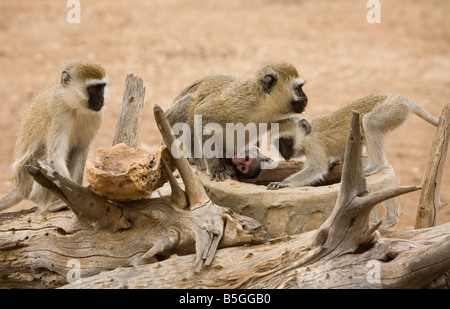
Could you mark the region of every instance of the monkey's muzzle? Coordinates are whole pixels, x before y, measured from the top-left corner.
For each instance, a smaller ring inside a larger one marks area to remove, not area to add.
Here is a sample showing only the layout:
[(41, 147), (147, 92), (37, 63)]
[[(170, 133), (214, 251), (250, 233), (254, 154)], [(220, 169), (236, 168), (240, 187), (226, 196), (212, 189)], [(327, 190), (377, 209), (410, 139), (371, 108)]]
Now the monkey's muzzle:
[(291, 102), (291, 104), (295, 113), (303, 113), (307, 105), (308, 99), (306, 96), (303, 96), (297, 100)]

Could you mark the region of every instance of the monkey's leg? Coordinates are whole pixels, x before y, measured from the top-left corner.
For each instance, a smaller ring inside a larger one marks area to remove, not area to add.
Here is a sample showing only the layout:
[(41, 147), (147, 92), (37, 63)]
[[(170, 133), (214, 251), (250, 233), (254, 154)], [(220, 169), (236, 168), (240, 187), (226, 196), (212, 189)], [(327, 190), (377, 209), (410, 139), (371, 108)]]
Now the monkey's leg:
[(32, 183), (32, 189), (27, 198), (35, 203), (39, 206), (39, 211), (45, 211), (49, 210), (54, 212), (63, 208), (62, 205), (66, 206), (59, 198), (54, 195), (48, 190), (36, 182)]
[(23, 198), (20, 193), (15, 186), (8, 194), (0, 199), (0, 211), (3, 210), (7, 209), (17, 204), (21, 201), (23, 200)]
[[(68, 154), (68, 149), (67, 144), (61, 142), (61, 146), (57, 147), (54, 152), (51, 152), (52, 156), (47, 159), (55, 166), (55, 170), (63, 176), (69, 178), (73, 179), (75, 181), (82, 181), (84, 171), (84, 167), (85, 161), (83, 162), (82, 167), (74, 165), (80, 164), (80, 156), (75, 160), (70, 157), (74, 154)], [(35, 191), (42, 197), (38, 197), (43, 201), (38, 204), (43, 205), (44, 210), (51, 212), (56, 212), (67, 208), (68, 206), (61, 200), (46, 189), (42, 187), (36, 183), (37, 186), (39, 186), (39, 191)], [(69, 162), (64, 161), (66, 157), (66, 153), (69, 158)], [(72, 167), (74, 171), (70, 170)], [(79, 169), (76, 171), (75, 173), (75, 169)]]
[(84, 177), (85, 167), (89, 149), (87, 146), (84, 150), (77, 150), (73, 151), (70, 155), (70, 158), (68, 164), (68, 169), (72, 180), (81, 185), (82, 185)]
[(385, 102), (369, 113), (363, 116), (362, 120), (362, 124), (364, 131), (364, 135), (368, 158), (368, 164), (365, 169), (365, 175), (369, 175), (377, 173), (382, 168), (389, 165), (384, 148), (384, 138), (385, 134), (401, 125), (407, 118), (410, 110), (406, 105), (401, 103), (394, 98), (388, 97)]

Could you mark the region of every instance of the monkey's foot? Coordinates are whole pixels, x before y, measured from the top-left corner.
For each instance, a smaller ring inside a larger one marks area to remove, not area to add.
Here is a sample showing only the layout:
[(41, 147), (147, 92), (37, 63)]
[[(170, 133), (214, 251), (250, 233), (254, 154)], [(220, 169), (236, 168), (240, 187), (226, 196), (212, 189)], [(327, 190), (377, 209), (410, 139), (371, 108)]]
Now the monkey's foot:
[(276, 190), (281, 188), (288, 187), (288, 185), (282, 182), (272, 182), (267, 186), (267, 190)]

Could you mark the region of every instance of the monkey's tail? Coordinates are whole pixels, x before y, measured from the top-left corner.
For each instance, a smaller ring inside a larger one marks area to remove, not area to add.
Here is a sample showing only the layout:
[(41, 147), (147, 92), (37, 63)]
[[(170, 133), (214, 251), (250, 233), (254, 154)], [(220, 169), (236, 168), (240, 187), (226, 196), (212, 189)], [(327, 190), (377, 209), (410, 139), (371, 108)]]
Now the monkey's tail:
[(414, 102), (408, 99), (403, 97), (408, 105), (410, 106), (412, 112), (429, 123), (435, 126), (439, 125), (438, 124), (439, 119), (432, 115), (427, 111), (423, 108)]
[(21, 201), (23, 200), (23, 199), (18, 190), (17, 190), (15, 186), (8, 194), (0, 199), (0, 211), (7, 209), (15, 205)]

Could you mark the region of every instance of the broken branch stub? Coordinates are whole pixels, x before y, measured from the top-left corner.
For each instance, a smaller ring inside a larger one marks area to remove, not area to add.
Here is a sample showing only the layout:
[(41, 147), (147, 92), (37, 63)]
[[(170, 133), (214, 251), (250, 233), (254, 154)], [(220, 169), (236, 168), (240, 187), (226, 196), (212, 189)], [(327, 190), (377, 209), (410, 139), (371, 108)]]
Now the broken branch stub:
[(132, 226), (128, 218), (124, 214), (123, 208), (118, 204), (110, 201), (98, 195), (94, 192), (74, 182), (70, 179), (63, 176), (56, 171), (53, 165), (49, 163), (38, 161), (35, 166), (26, 166), (27, 170), (39, 184), (48, 189), (66, 203), (70, 210), (72, 210), (79, 219), (81, 221), (92, 226), (97, 230), (107, 230), (113, 232), (128, 229)]
[(131, 73), (126, 76), (125, 86), (121, 109), (118, 121), (117, 121), (115, 134), (112, 145), (113, 146), (120, 143), (125, 143), (128, 147), (138, 149), (139, 147), (139, 136), (140, 126), (143, 110), (145, 91), (145, 87), (143, 87), (143, 80)]
[(375, 230), (380, 225), (376, 223), (374, 227), (369, 227), (369, 214), (373, 207), (379, 202), (395, 196), (420, 189), (420, 187), (413, 186), (407, 187), (401, 187), (368, 193), (367, 190), (362, 161), (362, 137), (360, 131), (360, 126), (359, 113), (353, 111), (349, 132), (343, 166), (341, 187), (338, 198), (331, 214), (317, 231), (314, 240), (314, 245), (323, 246), (324, 250), (321, 252), (321, 256), (332, 253), (332, 256), (355, 250), (362, 244), (366, 243), (372, 240)]
[(174, 162), (180, 174), (184, 184), (187, 197), (190, 203), (190, 208), (192, 209), (203, 206), (210, 201), (210, 200), (203, 186), (193, 171), (192, 168), (183, 154), (181, 144), (175, 137), (172, 132), (170, 125), (161, 108), (157, 105), (154, 106), (154, 116), (163, 139), (174, 159)]
[(432, 144), (422, 185), (423, 189), (420, 196), (419, 202), (419, 206), (417, 211), (415, 227), (417, 229), (435, 226), (437, 223), (439, 209), (445, 204), (440, 201), (440, 188), (442, 176), (444, 170), (444, 166), (448, 149), (450, 124), (450, 104), (447, 104), (444, 108), (441, 115)]

